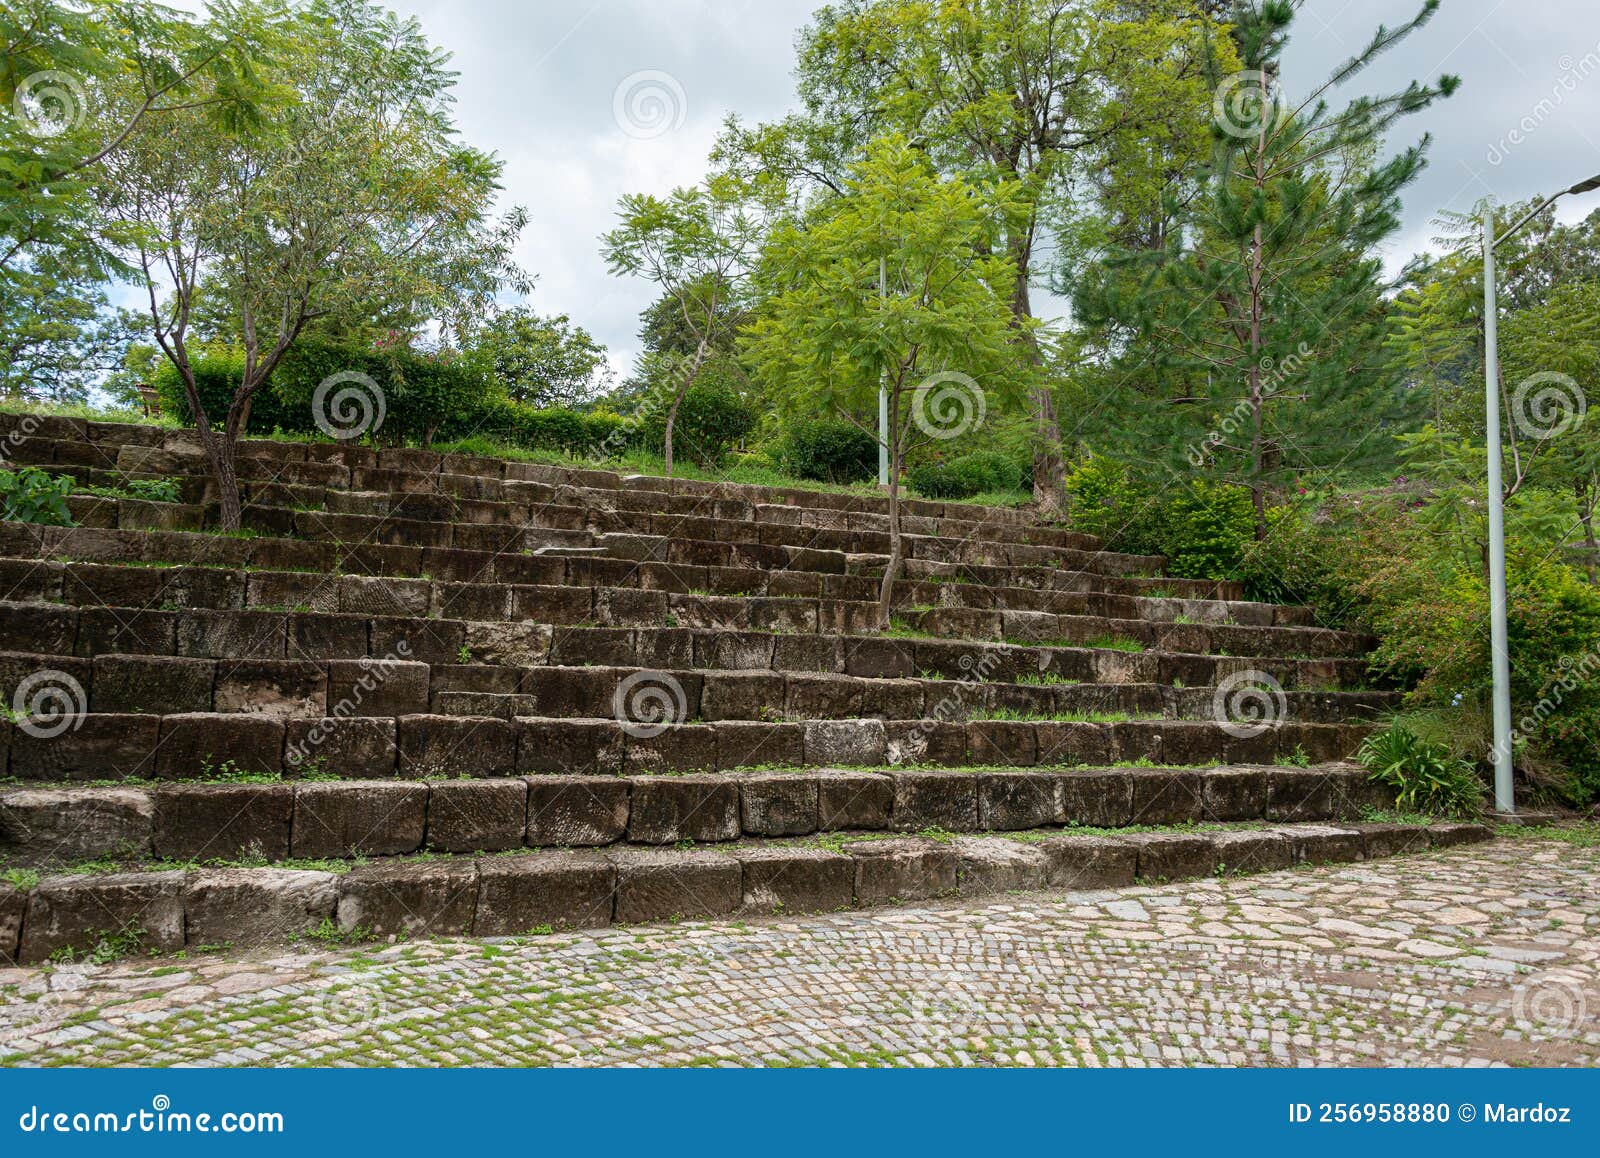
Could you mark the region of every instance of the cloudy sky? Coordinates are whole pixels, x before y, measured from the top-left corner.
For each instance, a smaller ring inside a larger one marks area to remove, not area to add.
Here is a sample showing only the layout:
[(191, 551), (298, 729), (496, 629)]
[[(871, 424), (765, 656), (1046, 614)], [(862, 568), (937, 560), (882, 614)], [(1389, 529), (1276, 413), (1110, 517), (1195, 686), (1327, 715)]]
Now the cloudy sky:
[[(507, 197), (533, 214), (520, 257), (540, 279), (530, 302), (543, 313), (567, 312), (609, 346), (621, 368), (632, 358), (639, 311), (651, 298), (646, 286), (607, 275), (596, 238), (609, 226), (617, 197), (629, 191), (663, 191), (698, 179), (720, 122), (731, 111), (750, 121), (775, 118), (794, 103), (792, 70), (794, 37), (818, 4), (792, 0), (386, 0), (397, 11), (417, 15), (431, 41), (454, 53), (460, 76), (457, 112), (468, 141), (499, 153), (507, 162)], [(1446, 0), (1433, 22), (1363, 74), (1356, 86), (1367, 91), (1453, 71), (1465, 80), (1457, 97), (1405, 123), (1407, 136), (1433, 133), (1430, 168), (1408, 194), (1405, 228), (1389, 255), (1396, 265), (1428, 242), (1430, 218), (1441, 208), (1465, 210), (1487, 194), (1509, 201), (1567, 186), (1600, 170), (1600, 4), (1593, 0)], [(1413, 14), (1413, 0), (1307, 0), (1296, 24), (1285, 75), (1291, 90), (1321, 77), (1364, 44), (1380, 21), (1395, 23)], [(1571, 219), (1600, 204), (1600, 194), (1569, 202), (1562, 217)]]

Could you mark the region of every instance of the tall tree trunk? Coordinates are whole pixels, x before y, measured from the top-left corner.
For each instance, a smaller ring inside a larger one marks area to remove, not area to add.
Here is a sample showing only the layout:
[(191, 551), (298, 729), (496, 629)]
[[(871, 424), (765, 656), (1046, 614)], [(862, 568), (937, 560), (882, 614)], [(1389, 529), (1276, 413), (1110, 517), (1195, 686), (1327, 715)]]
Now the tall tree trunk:
[(701, 338), (688, 370), (677, 388), (665, 418), (663, 453), (666, 477), (673, 478), (674, 462), (674, 434), (677, 415), (684, 398), (696, 379), (707, 355), (708, 343), (707, 338)]
[(1596, 481), (1592, 478), (1580, 479), (1574, 483), (1585, 550), (1585, 569), (1590, 586), (1600, 586), (1600, 544), (1597, 540), (1593, 520), (1595, 505), (1593, 494)]

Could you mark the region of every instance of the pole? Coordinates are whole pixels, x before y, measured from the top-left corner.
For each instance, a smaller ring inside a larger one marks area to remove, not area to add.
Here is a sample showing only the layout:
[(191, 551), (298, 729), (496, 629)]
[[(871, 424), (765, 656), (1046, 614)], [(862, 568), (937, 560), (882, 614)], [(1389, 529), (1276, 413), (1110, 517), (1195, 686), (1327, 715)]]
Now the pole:
[(1495, 219), (1493, 199), (1486, 203), (1483, 222), (1485, 317), (1486, 440), (1488, 453), (1488, 491), (1491, 636), (1493, 678), (1494, 778), (1495, 811), (1509, 815), (1515, 812), (1507, 615), (1507, 593), (1503, 505), (1502, 450), (1498, 372), (1497, 296), (1495, 258)]
[[(890, 479), (888, 395), (883, 378), (887, 368), (880, 373), (880, 384), (878, 400), (879, 468), (879, 486), (888, 487)], [(886, 257), (880, 256), (880, 298), (887, 298)]]

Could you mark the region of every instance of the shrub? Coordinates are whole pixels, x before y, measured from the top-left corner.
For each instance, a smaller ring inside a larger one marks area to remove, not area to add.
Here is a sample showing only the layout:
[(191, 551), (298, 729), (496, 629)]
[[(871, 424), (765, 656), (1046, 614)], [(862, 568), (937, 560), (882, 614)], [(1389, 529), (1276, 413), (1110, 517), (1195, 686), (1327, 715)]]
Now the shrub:
[(124, 491), (133, 498), (162, 503), (179, 503), (181, 499), (181, 488), (177, 479), (130, 479), (123, 484)]
[(1359, 749), (1358, 758), (1374, 780), (1394, 789), (1400, 811), (1440, 816), (1469, 816), (1477, 812), (1485, 789), (1472, 764), (1454, 756), (1446, 745), (1424, 741), (1398, 721), (1388, 728), (1367, 738)]
[(874, 438), (851, 423), (839, 420), (820, 419), (793, 423), (785, 431), (778, 447), (778, 460), (784, 470), (799, 478), (836, 484), (870, 481), (878, 476), (879, 445)]
[[(732, 386), (713, 381), (698, 383), (686, 393), (679, 407), (674, 427), (674, 452), (676, 457), (687, 458), (706, 468), (718, 468), (733, 449), (757, 424), (756, 410)], [(634, 446), (658, 454), (664, 449), (666, 406), (651, 407), (640, 423)]]
[(482, 406), (471, 422), (473, 432), (498, 438), (524, 449), (556, 452), (579, 457), (619, 452), (627, 447), (630, 437), (626, 430), (619, 434), (625, 420), (608, 412), (583, 413), (561, 408), (540, 409), (500, 398)]
[[(191, 360), (197, 390), (207, 417), (218, 424), (224, 420), (243, 374), (243, 356), (236, 351), (204, 351)], [(308, 409), (302, 412), (286, 407), (272, 381), (260, 389), (252, 399), (246, 433), (269, 434), (275, 430), (304, 434), (316, 429)], [(152, 383), (159, 397), (163, 413), (171, 415), (184, 425), (191, 426), (195, 423), (180, 376), (171, 362), (163, 358), (155, 370)]]
[(1006, 456), (996, 451), (977, 451), (942, 462), (930, 462), (917, 465), (907, 472), (907, 483), (913, 491), (930, 499), (963, 499), (987, 492), (1015, 491), (1021, 486), (1024, 472)]
[(42, 525), (69, 526), (73, 524), (66, 500), (74, 489), (74, 480), (68, 476), (54, 476), (33, 467), (26, 467), (17, 472), (0, 471), (0, 518), (9, 521)]
[(266, 391), (275, 394), (284, 411), (280, 429), (306, 431), (317, 428), (312, 406), (319, 385), (340, 373), (363, 374), (375, 383), (382, 395), (383, 423), (371, 433), (374, 441), (397, 446), (409, 441), (427, 446), (435, 437), (471, 434), (473, 421), (492, 394), (486, 380), (472, 365), (448, 352), (420, 353), (396, 346), (378, 350), (302, 338), (285, 356)]
[(1070, 471), (1065, 484), (1072, 527), (1103, 538), (1111, 549), (1136, 554), (1165, 555), (1168, 559), (1167, 573), (1178, 577), (1207, 579), (1240, 578), (1255, 538), (1254, 511), (1248, 490), (1199, 478), (1158, 488), (1134, 476), (1125, 465), (1094, 456)]

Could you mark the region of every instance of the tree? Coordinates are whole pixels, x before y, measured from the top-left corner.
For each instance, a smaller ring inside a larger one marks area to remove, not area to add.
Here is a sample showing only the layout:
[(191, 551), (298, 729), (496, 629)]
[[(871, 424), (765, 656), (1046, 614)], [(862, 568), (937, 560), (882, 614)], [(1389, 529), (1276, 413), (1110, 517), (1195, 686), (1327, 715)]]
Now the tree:
[[(203, 109), (171, 114), (157, 130), (142, 124), (106, 162), (105, 210), (127, 239), (126, 250), (146, 289), (155, 340), (178, 372), (217, 483), (224, 529), (240, 527), (241, 512), (234, 457), (254, 397), (307, 326), (327, 320), (365, 323), (382, 316), (434, 320), (445, 334), (462, 332), (487, 313), (500, 286), (527, 287), (509, 254), (524, 217), (516, 210), (497, 223), (488, 213), (502, 167), (495, 158), (461, 144), (448, 111), (452, 79), (447, 56), (428, 46), (417, 25), (359, 0), (319, 0), (283, 16), (260, 0), (243, 0), (235, 14), (248, 14), (255, 32), (251, 51), (275, 97), (270, 113), (255, 124), (220, 123)], [(201, 300), (225, 303), (242, 356), (241, 378), (218, 430), (201, 404), (191, 360), (192, 326)]]
[[(763, 258), (761, 278), (767, 298), (745, 337), (745, 351), (768, 383), (800, 414), (832, 410), (872, 435), (888, 451), (890, 552), (880, 587), (879, 627), (889, 626), (894, 584), (902, 570), (901, 474), (910, 451), (932, 440), (956, 437), (980, 423), (988, 405), (1027, 385), (1026, 363), (1017, 356), (1009, 298), (1017, 271), (1011, 259), (995, 252), (1010, 214), (1025, 211), (1005, 187), (982, 190), (958, 178), (941, 179), (903, 137), (891, 136), (871, 145), (838, 197), (822, 203), (803, 220), (789, 220), (776, 229)], [(855, 416), (875, 411), (880, 383), (888, 396), (888, 424), (883, 435)]]
[(643, 194), (624, 196), (619, 203), (620, 226), (603, 236), (603, 253), (613, 275), (643, 276), (660, 289), (687, 335), (686, 350), (663, 348), (648, 379), (658, 376), (667, 383), (664, 431), (664, 458), (667, 477), (673, 474), (673, 435), (681, 402), (718, 346), (725, 346), (741, 317), (749, 280), (766, 229), (765, 217), (746, 184), (728, 175), (714, 175), (695, 188), (678, 188), (665, 199)]
[[(1105, 209), (1097, 197), (1097, 174), (1114, 167), (1128, 174), (1116, 196), (1129, 213), (1160, 201), (1158, 184), (1205, 155), (1204, 109), (1210, 101), (1201, 66), (1201, 32), (1211, 24), (1188, 0), (846, 0), (821, 9), (801, 37), (797, 79), (806, 114), (750, 131), (732, 121), (717, 153), (727, 164), (784, 175), (833, 195), (841, 187), (837, 166), (879, 134), (896, 131), (917, 142), (939, 171), (983, 184), (1008, 182), (1022, 210), (1007, 222), (995, 244), (1011, 259), (1016, 274), (1008, 295), (1015, 319), (1014, 336), (1024, 355), (1038, 362), (1032, 297), (1040, 254), (1078, 234)], [(1034, 420), (1034, 492), (1042, 515), (1062, 512), (1064, 467), (1055, 397), (1041, 373), (1029, 402)]]
[[(1190, 207), (1185, 225), (1160, 252), (1123, 252), (1079, 298), (1087, 318), (1125, 323), (1135, 341), (1150, 343), (1158, 369), (1173, 371), (1173, 394), (1157, 401), (1152, 422), (1191, 463), (1251, 490), (1258, 539), (1266, 538), (1268, 495), (1299, 473), (1368, 464), (1390, 452), (1390, 441), (1374, 436), (1408, 409), (1384, 346), (1388, 329), (1378, 245), (1398, 227), (1399, 194), (1423, 168), (1427, 139), (1380, 163), (1374, 160), (1390, 126), (1456, 89), (1453, 76), (1379, 97), (1360, 97), (1336, 112), (1328, 103), (1329, 90), (1352, 79), (1376, 57), (1428, 22), (1439, 0), (1428, 0), (1414, 19), (1397, 29), (1380, 28), (1367, 46), (1297, 103), (1286, 98), (1278, 75), (1296, 5), (1289, 0), (1242, 0), (1234, 6), (1232, 27), (1244, 68), (1226, 77), (1213, 59), (1212, 73), (1217, 93), (1214, 155), (1203, 196)], [(1123, 432), (1148, 442), (1151, 419), (1141, 413), (1141, 429)], [(1144, 271), (1137, 280), (1126, 276), (1131, 266)]]
[(606, 350), (581, 327), (573, 325), (566, 314), (545, 318), (524, 307), (497, 311), (466, 339), (466, 357), (503, 388), (513, 401), (539, 407), (578, 405), (607, 387)]

